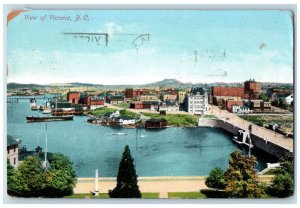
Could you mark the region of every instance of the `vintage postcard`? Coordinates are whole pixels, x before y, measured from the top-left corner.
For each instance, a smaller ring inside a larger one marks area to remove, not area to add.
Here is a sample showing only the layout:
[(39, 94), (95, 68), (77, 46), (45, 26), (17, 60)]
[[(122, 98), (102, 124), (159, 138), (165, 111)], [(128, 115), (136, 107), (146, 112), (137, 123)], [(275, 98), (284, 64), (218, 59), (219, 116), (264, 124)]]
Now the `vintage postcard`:
[(294, 13), (287, 10), (36, 10), (24, 9), (10, 12), (7, 17), (7, 105), (7, 175), (7, 195), (12, 198), (95, 198), (99, 199), (112, 198), (173, 199), (242, 198), (288, 198), (294, 195), (294, 38)]

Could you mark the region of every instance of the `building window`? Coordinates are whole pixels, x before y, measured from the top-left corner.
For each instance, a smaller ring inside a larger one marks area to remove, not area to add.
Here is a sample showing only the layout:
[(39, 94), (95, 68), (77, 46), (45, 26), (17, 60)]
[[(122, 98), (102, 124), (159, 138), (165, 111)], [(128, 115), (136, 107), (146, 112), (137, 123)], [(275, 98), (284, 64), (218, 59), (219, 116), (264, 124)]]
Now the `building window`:
[(13, 164), (16, 165), (16, 158), (14, 158), (14, 160)]
[(14, 154), (16, 151), (16, 144), (14, 147)]

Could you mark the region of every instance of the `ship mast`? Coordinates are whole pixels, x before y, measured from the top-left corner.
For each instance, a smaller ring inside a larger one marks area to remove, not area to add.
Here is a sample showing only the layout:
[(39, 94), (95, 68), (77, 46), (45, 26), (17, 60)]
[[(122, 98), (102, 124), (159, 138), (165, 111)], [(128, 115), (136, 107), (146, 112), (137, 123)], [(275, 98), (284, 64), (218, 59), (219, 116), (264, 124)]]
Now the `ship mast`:
[(45, 139), (46, 146), (45, 144), (45, 154), (44, 165), (43, 163), (45, 169), (47, 166), (47, 150), (48, 152), (47, 147), (47, 139), (48, 141), (47, 136), (47, 124), (46, 122), (45, 128), (46, 132)]

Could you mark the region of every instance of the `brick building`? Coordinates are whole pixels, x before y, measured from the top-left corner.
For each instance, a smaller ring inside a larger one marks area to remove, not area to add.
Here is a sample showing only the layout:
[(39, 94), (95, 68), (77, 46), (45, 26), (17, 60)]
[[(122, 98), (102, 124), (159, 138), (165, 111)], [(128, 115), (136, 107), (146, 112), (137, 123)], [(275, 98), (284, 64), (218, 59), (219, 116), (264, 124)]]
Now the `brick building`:
[(210, 89), (212, 89), (212, 93), (211, 91), (212, 96), (224, 96), (237, 97), (244, 98), (244, 88), (242, 87), (226, 87), (218, 86), (214, 86)]
[(133, 98), (133, 89), (131, 88), (127, 88), (126, 90), (125, 88), (124, 94), (125, 98)]
[(232, 106), (243, 106), (243, 102), (242, 101), (228, 100), (226, 102), (226, 110), (232, 112)]
[(250, 79), (250, 80), (244, 82), (244, 88), (245, 98), (252, 99), (258, 99), (260, 94), (262, 91), (262, 83), (258, 82), (255, 81)]
[(72, 91), (74, 92), (69, 91), (67, 94), (67, 99), (69, 103), (78, 104), (80, 99), (80, 92)]

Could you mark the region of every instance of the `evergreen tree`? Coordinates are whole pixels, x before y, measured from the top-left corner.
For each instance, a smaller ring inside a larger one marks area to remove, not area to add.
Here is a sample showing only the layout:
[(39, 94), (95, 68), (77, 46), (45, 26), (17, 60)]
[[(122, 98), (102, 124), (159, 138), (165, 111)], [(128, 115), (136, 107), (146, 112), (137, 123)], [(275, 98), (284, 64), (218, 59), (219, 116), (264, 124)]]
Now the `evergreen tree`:
[(211, 187), (209, 188), (220, 189), (224, 189), (226, 184), (225, 183), (224, 177), (224, 173), (222, 169), (217, 167), (213, 169), (212, 169), (208, 177), (205, 182), (206, 186)]
[(128, 145), (126, 145), (123, 154), (121, 161), (119, 165), (119, 171), (117, 177), (117, 185), (114, 189), (109, 191), (109, 196), (112, 198), (141, 198), (141, 193), (137, 184), (137, 177), (135, 169), (133, 162), (134, 160), (130, 154), (130, 150)]
[(253, 156), (249, 157), (242, 155), (240, 151), (236, 151), (230, 154), (229, 167), (225, 174), (225, 180), (226, 184), (225, 191), (228, 193), (229, 197), (236, 198), (259, 198), (265, 195), (264, 190), (259, 182), (258, 182), (254, 167), (256, 160)]

